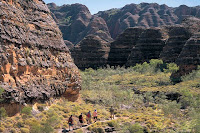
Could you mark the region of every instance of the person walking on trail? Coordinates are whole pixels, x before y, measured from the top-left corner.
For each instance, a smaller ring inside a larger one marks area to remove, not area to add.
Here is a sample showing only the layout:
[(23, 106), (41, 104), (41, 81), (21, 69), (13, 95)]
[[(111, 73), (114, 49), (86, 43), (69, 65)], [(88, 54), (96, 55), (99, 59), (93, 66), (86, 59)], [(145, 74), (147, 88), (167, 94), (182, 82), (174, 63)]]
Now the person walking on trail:
[(83, 125), (83, 119), (82, 112), (79, 116), (79, 121), (81, 125), (82, 128)]
[(71, 115), (68, 121), (69, 126), (69, 130), (70, 132), (70, 128), (71, 126), (73, 131), (73, 120), (72, 115)]
[(110, 110), (111, 118), (110, 116), (111, 120), (114, 119), (114, 110), (113, 106), (111, 106)]
[(87, 123), (88, 125), (92, 123), (91, 120), (91, 112), (89, 111), (86, 116)]
[(93, 118), (96, 123), (97, 120), (97, 111), (96, 109), (93, 113)]

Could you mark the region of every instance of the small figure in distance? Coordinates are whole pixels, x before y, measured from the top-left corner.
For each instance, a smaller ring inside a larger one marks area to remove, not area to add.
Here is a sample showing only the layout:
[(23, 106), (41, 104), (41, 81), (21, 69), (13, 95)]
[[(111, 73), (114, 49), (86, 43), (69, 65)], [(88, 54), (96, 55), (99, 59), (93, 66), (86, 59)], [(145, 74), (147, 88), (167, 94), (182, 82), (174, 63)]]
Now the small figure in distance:
[(86, 116), (87, 123), (89, 126), (92, 122), (91, 121), (91, 112), (89, 111)]
[(82, 128), (83, 125), (83, 119), (82, 112), (79, 116), (79, 121), (81, 125)]
[(72, 115), (71, 115), (68, 121), (69, 126), (69, 130), (70, 132), (70, 128), (71, 126), (73, 131), (73, 120)]
[(114, 119), (114, 110), (113, 106), (111, 106), (110, 110), (111, 118), (110, 116), (111, 120)]
[(93, 113), (94, 122), (98, 121), (97, 120), (97, 111), (96, 109)]

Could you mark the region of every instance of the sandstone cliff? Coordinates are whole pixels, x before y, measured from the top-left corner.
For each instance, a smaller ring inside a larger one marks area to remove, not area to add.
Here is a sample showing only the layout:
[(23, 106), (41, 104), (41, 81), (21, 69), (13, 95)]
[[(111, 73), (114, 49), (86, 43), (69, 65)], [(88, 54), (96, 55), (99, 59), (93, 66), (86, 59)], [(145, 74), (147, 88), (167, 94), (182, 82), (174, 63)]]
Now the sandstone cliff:
[(185, 44), (190, 37), (191, 36), (191, 32), (188, 31), (184, 26), (180, 25), (178, 26), (174, 26), (168, 27), (169, 29), (169, 37), (164, 48), (163, 49), (160, 55), (160, 57), (163, 61), (167, 63), (171, 62), (175, 62), (182, 50)]
[(177, 60), (176, 61), (176, 62), (179, 66), (180, 68), (178, 72), (173, 74), (172, 77), (176, 80), (174, 81), (179, 81), (181, 80), (180, 77), (191, 72), (193, 72), (191, 71), (197, 69), (198, 65), (200, 65), (200, 32), (199, 32), (197, 33), (196, 33), (187, 41), (182, 50)]
[(54, 19), (57, 23), (63, 34), (64, 41), (65, 40), (67, 40), (73, 43), (73, 44), (77, 44), (85, 37), (91, 34), (99, 36), (102, 39), (108, 42), (112, 41), (106, 22), (102, 18), (91, 14), (87, 7), (83, 5), (79, 4), (65, 5), (61, 6), (57, 6), (53, 3), (49, 3), (48, 6), (52, 13), (52, 15)]
[[(0, 37), (0, 79), (2, 88), (5, 90), (3, 97), (4, 99), (2, 107), (3, 106), (11, 111), (17, 111), (17, 106), (14, 110), (14, 104), (19, 103), (33, 103), (36, 101), (43, 101), (47, 100), (51, 97), (63, 96), (71, 100), (75, 100), (78, 96), (78, 93), (81, 88), (80, 83), (80, 76), (77, 68), (73, 62), (70, 53), (63, 40), (62, 35), (54, 20), (52, 18), (49, 9), (42, 0), (0, 0), (0, 30), (1, 28)], [(15, 112), (7, 112), (11, 114)]]
[[(178, 7), (173, 8), (166, 5), (160, 5), (156, 3), (151, 3), (131, 4), (127, 5), (122, 8), (116, 9), (112, 9), (105, 11), (101, 11), (93, 16), (85, 5), (77, 4), (58, 6), (54, 3), (50, 3), (48, 6), (52, 12), (52, 16), (59, 26), (63, 34), (64, 40), (70, 41), (74, 44), (78, 43), (85, 37), (90, 34), (100, 35), (99, 36), (104, 39), (108, 42), (112, 41), (111, 37), (115, 39), (126, 29), (130, 27), (134, 27), (141, 26), (144, 28), (157, 27), (166, 26), (170, 26), (181, 23), (187, 18), (192, 16), (195, 17), (200, 17), (200, 7), (189, 7), (185, 5), (182, 5)], [(91, 24), (96, 20), (95, 24)], [(98, 30), (102, 31), (99, 34)]]
[[(64, 5), (59, 7), (52, 3), (48, 5), (52, 13), (52, 16), (59, 26), (63, 34), (66, 43), (72, 51), (74, 60), (78, 67), (82, 69), (90, 67), (95, 68), (108, 64), (112, 66), (124, 66), (122, 65), (131, 66), (152, 59), (161, 59), (165, 62), (179, 62), (180, 66), (180, 60), (184, 60), (181, 55), (189, 40), (188, 39), (195, 35), (200, 29), (200, 18), (200, 7), (190, 7), (183, 5), (173, 8), (166, 5), (161, 5), (153, 3), (130, 4), (118, 9), (111, 9), (106, 11), (102, 11), (94, 15), (91, 15), (87, 7), (80, 4)], [(194, 69), (198, 64), (198, 62), (195, 66), (190, 68), (192, 69), (186, 71), (186, 73)], [(72, 43), (76, 44), (78, 45), (74, 47)], [(112, 42), (112, 37), (116, 40)], [(130, 28), (132, 27), (141, 27), (139, 28)], [(186, 69), (181, 64), (182, 68)], [(110, 51), (108, 50), (110, 45)], [(98, 54), (94, 54), (95, 51)]]
[(72, 51), (72, 55), (74, 59), (75, 65), (76, 63), (79, 69), (92, 68), (97, 69), (95, 68), (106, 66), (108, 57), (108, 55), (110, 48), (110, 44), (106, 42), (106, 41), (102, 39), (98, 36), (92, 35), (90, 35), (86, 37), (77, 45), (76, 45)]
[(117, 37), (116, 41), (112, 42), (110, 48), (109, 56), (108, 60), (108, 64), (112, 66), (122, 66), (126, 63), (128, 58), (131, 53), (132, 48), (135, 46), (140, 36), (145, 29), (137, 27), (138, 28), (129, 28), (126, 30), (121, 34)]
[(98, 16), (103, 18), (106, 22), (108, 26), (111, 35), (114, 39), (126, 29), (126, 28), (138, 26), (142, 26), (145, 28), (155, 27), (159, 27), (163, 26), (170, 25), (180, 24), (185, 18), (193, 16), (194, 17), (200, 17), (200, 8), (199, 6), (195, 7), (189, 7), (185, 5), (181, 5), (181, 6), (175, 8), (169, 7), (166, 5), (160, 5), (156, 3), (143, 3), (139, 4), (131, 4), (127, 5), (122, 8), (118, 9), (113, 9), (105, 11), (100, 11), (102, 12), (97, 13)]
[(162, 51), (168, 37), (165, 31), (166, 30), (164, 30), (160, 28), (151, 28), (143, 31), (138, 40), (136, 44), (131, 51), (131, 53), (126, 64), (126, 66), (133, 66), (137, 63), (141, 63), (147, 61), (147, 62), (152, 59), (158, 59)]

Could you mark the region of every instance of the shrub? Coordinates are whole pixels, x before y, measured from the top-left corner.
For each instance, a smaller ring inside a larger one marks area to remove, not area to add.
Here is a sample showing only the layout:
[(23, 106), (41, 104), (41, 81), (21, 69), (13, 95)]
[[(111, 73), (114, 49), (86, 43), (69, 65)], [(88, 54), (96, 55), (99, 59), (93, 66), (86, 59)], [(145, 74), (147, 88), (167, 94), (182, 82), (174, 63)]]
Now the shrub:
[(10, 133), (17, 133), (16, 129), (12, 128), (10, 131)]
[(48, 117), (45, 123), (46, 123), (50, 126), (56, 126), (58, 123), (59, 125), (60, 119), (59, 115), (53, 110), (51, 109), (47, 111), (49, 112), (47, 113)]
[(116, 120), (112, 120), (107, 122), (108, 126), (116, 128), (116, 129), (119, 128), (119, 124)]
[(195, 133), (199, 133), (200, 129), (200, 119), (197, 118), (195, 121), (193, 128), (194, 132)]
[(181, 105), (176, 102), (177, 101), (174, 101), (170, 102), (166, 103), (168, 104), (163, 104), (161, 105), (164, 113), (166, 116), (172, 115), (177, 116), (179, 115), (179, 112)]
[(143, 133), (144, 132), (144, 128), (138, 123), (136, 123), (136, 124), (128, 126), (128, 129), (130, 133)]
[(25, 54), (27, 58), (30, 54), (30, 50), (27, 46), (27, 48), (25, 48)]
[(41, 126), (39, 122), (37, 121), (31, 121), (33, 122), (27, 124), (30, 124), (30, 133), (42, 133)]
[(24, 122), (21, 120), (19, 120), (16, 124), (16, 125), (18, 128), (23, 127), (24, 127)]
[(50, 123), (46, 122), (42, 127), (41, 129), (42, 133), (50, 133), (54, 131), (54, 130), (51, 125), (48, 124)]
[(142, 64), (135, 64), (137, 65), (133, 67), (133, 70), (140, 73), (156, 73), (160, 71), (160, 68), (163, 63), (163, 61), (161, 60), (156, 59), (152, 59), (151, 58), (150, 63), (145, 62)]
[(145, 104), (147, 102), (154, 102), (154, 100), (152, 92), (148, 92), (144, 93), (144, 100)]
[(1, 107), (0, 110), (0, 120), (7, 117), (7, 114), (5, 108)]
[(150, 63), (151, 66), (156, 68), (157, 67), (162, 64), (163, 64), (163, 61), (158, 59), (152, 59), (151, 58)]
[(97, 128), (97, 132), (100, 133), (104, 133), (104, 129), (102, 128)]
[(1, 125), (0, 130), (0, 132), (4, 132), (5, 128), (5, 126), (4, 128), (1, 124), (0, 127)]
[(105, 133), (104, 129), (100, 127), (95, 127), (91, 128), (91, 132), (92, 131), (96, 133)]
[(179, 70), (179, 66), (176, 65), (178, 64), (172, 63), (168, 64), (167, 65), (167, 69), (164, 69), (164, 72), (167, 73), (174, 73), (178, 71)]
[(142, 65), (140, 64), (135, 64), (137, 65), (133, 67), (133, 70), (137, 71), (135, 72), (143, 73), (147, 72), (148, 69), (149, 71), (150, 65), (146, 62), (145, 61)]
[(29, 133), (30, 132), (28, 128), (20, 128), (21, 132), (22, 133)]
[(182, 95), (180, 100), (180, 104), (181, 103), (183, 108), (185, 108), (189, 106), (196, 106), (195, 103), (196, 103), (195, 98), (191, 92), (187, 89), (186, 88), (182, 88), (180, 91)]
[(181, 77), (181, 80), (184, 81), (194, 80), (195, 79), (200, 78), (200, 69), (199, 66), (197, 70), (194, 70), (190, 73), (186, 75)]
[(23, 114), (27, 115), (31, 115), (32, 107), (28, 106), (26, 107), (24, 107), (21, 112)]
[(3, 95), (4, 90), (1, 86), (0, 88), (0, 102), (4, 99), (1, 99), (2, 97), (2, 93)]
[(78, 133), (83, 133), (83, 130), (81, 129), (79, 129), (75, 132)]
[(153, 73), (160, 72), (161, 65), (163, 65), (163, 61), (158, 59), (151, 59), (150, 62), (150, 66), (151, 70)]

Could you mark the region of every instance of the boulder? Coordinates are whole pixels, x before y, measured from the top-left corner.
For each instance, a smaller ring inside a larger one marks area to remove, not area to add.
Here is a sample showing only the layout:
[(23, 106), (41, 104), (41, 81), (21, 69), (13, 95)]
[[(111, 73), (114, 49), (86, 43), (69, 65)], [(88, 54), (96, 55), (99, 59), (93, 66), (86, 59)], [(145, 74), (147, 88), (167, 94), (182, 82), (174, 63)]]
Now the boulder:
[(91, 34), (94, 35), (98, 36), (102, 39), (108, 42), (112, 41), (106, 22), (102, 18), (91, 14), (87, 7), (85, 5), (79, 4), (66, 5), (60, 6), (56, 6), (55, 4), (51, 3), (47, 5), (48, 6), (52, 13), (52, 16), (59, 26), (60, 30), (62, 31), (64, 40), (67, 40), (71, 42), (76, 45), (77, 44), (85, 37)]

